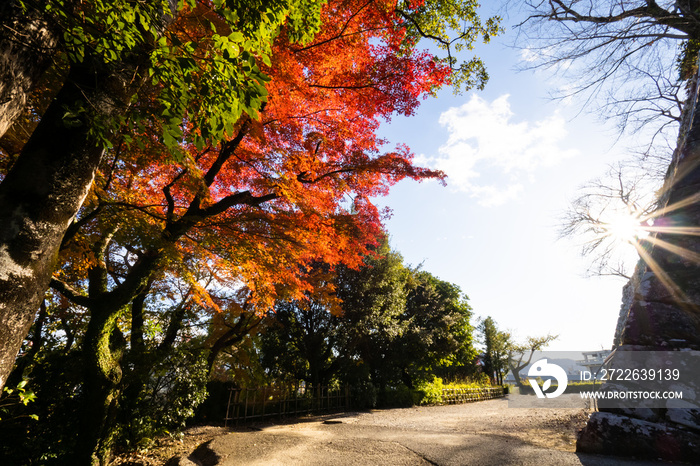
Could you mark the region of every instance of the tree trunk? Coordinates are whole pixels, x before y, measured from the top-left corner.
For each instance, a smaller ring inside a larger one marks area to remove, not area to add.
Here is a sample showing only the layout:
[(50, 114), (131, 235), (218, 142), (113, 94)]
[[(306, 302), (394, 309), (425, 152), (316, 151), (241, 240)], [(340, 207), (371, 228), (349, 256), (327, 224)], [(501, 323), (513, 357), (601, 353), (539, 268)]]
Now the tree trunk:
[[(104, 153), (104, 148), (95, 135), (109, 137), (107, 129), (98, 126), (112, 124), (115, 118), (126, 111), (131, 97), (143, 80), (140, 68), (148, 64), (148, 50), (134, 50), (124, 61), (108, 66), (88, 55), (82, 63), (72, 65), (65, 83), (46, 111), (10, 171), (0, 185), (0, 390), (3, 387), (22, 342), (27, 333), (50, 282), (63, 236), (80, 208), (89, 190)], [(174, 0), (170, 2), (171, 10), (163, 12), (162, 29), (166, 28), (175, 18), (176, 4)]]
[(145, 301), (148, 296), (153, 280), (149, 280), (144, 290), (134, 298), (131, 304), (131, 329), (130, 336), (131, 352), (138, 354), (142, 353), (144, 349), (144, 339), (143, 335), (144, 327), (144, 315)]
[(34, 324), (31, 339), (31, 347), (28, 352), (17, 360), (12, 371), (9, 376), (7, 382), (8, 386), (13, 387), (20, 383), (25, 376), (26, 369), (33, 363), (35, 358), (43, 344), (43, 327), (47, 317), (48, 313), (45, 299), (41, 304), (39, 313)]
[(77, 464), (104, 465), (108, 463), (114, 436), (114, 420), (122, 375), (121, 358), (123, 351), (123, 342), (118, 339), (121, 335), (117, 328), (117, 324), (120, 308), (111, 304), (102, 303), (91, 308), (91, 316), (83, 343), (84, 375), (81, 429), (78, 435), (78, 448), (76, 454)]
[(50, 67), (58, 42), (58, 34), (49, 27), (44, 17), (35, 10), (23, 13), (17, 1), (7, 1), (0, 8), (0, 18), (2, 18), (0, 26), (0, 136), (1, 138), (21, 113), (26, 104), (28, 95), (44, 72)]
[(63, 119), (66, 108), (84, 100), (83, 93), (100, 101), (98, 88), (107, 84), (105, 77), (96, 76), (84, 67), (72, 69), (67, 82), (47, 110), (40, 123), (23, 149), (19, 158), (0, 185), (0, 388), (3, 387), (21, 344), (29, 329), (47, 288), (56, 263), (57, 254), (65, 231), (84, 200), (104, 151), (88, 134), (89, 125), (87, 121), (66, 125)]
[(110, 235), (105, 235), (95, 249), (97, 263), (89, 272), (88, 298), (82, 298), (87, 301), (84, 305), (89, 308), (90, 318), (82, 346), (84, 370), (84, 378), (81, 421), (76, 456), (78, 464), (104, 465), (108, 462), (115, 434), (115, 421), (117, 413), (117, 405), (123, 374), (121, 364), (126, 341), (117, 326), (118, 317), (130, 302), (136, 300), (137, 312), (143, 312), (138, 307), (149, 285), (152, 274), (156, 267), (160, 256), (156, 253), (142, 257), (130, 274), (115, 290), (108, 291), (107, 267), (104, 260)]

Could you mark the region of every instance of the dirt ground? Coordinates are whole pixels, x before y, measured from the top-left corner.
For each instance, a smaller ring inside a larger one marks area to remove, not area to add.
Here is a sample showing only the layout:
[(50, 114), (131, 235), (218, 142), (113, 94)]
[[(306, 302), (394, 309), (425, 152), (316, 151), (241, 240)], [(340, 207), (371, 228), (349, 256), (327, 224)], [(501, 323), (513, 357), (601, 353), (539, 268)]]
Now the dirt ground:
[[(150, 449), (117, 457), (112, 465), (130, 465), (151, 466), (164, 464), (169, 458), (178, 455), (186, 457), (199, 446), (214, 439), (226, 438), (226, 442), (242, 444), (256, 441), (253, 435), (262, 431), (279, 435), (302, 435), (307, 441), (331, 438), (334, 434), (329, 429), (329, 424), (342, 424), (368, 432), (377, 431), (399, 430), (414, 435), (419, 435), (423, 432), (476, 436), (499, 437), (506, 440), (510, 439), (549, 450), (568, 452), (574, 452), (577, 432), (585, 425), (588, 413), (582, 408), (539, 409), (509, 408), (506, 399), (458, 405), (420, 407), (318, 416), (280, 422), (250, 425), (231, 429), (215, 426), (198, 426), (186, 430), (180, 438), (159, 438)], [(228, 448), (237, 448), (242, 452), (243, 445), (235, 445)], [(251, 449), (248, 455), (256, 455)]]
[(161, 466), (169, 459), (174, 456), (181, 455), (186, 455), (195, 450), (198, 446), (211, 440), (219, 436), (228, 434), (232, 432), (231, 428), (226, 428), (219, 426), (196, 426), (187, 429), (179, 435), (171, 436), (166, 436), (156, 439), (150, 447), (139, 451), (121, 454), (116, 456), (109, 465), (112, 466)]

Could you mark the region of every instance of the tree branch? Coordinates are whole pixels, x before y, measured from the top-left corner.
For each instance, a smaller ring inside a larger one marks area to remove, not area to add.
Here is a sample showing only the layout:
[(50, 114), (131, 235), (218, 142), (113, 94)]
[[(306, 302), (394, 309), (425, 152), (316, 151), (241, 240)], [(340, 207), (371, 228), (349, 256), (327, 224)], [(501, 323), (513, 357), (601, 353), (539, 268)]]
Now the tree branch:
[(104, 205), (100, 204), (98, 206), (86, 215), (79, 220), (74, 220), (67, 229), (60, 246), (60, 250), (63, 250), (74, 236), (76, 235), (80, 228), (88, 223), (95, 218), (103, 211)]
[(50, 282), (50, 287), (75, 304), (84, 307), (90, 307), (94, 300), (86, 296), (68, 284), (54, 277), (53, 276)]
[[(204, 177), (204, 180), (207, 187), (211, 186), (223, 165), (233, 154), (249, 131), (251, 123), (250, 117), (246, 117), (234, 139), (226, 143), (222, 143), (222, 147), (217, 158)], [(261, 114), (264, 110), (265, 104), (264, 103), (260, 110)]]
[(248, 191), (243, 191), (225, 197), (216, 203), (200, 211), (203, 217), (211, 217), (219, 214), (237, 205), (247, 205), (253, 207), (257, 207), (264, 203), (278, 198), (278, 194), (272, 193), (261, 196), (254, 196)]
[(174, 218), (174, 213), (175, 207), (174, 200), (171, 193), (172, 188), (178, 180), (188, 172), (188, 170), (184, 169), (169, 183), (165, 186), (164, 186), (162, 190), (166, 198), (167, 207), (166, 214), (166, 221), (169, 223), (173, 222)]

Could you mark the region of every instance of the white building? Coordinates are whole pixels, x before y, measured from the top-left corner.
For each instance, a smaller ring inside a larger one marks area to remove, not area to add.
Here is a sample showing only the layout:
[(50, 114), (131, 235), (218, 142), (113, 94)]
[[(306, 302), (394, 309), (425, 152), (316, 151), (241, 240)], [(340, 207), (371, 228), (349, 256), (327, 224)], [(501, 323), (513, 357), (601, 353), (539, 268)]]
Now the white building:
[(586, 367), (586, 370), (593, 374), (594, 374), (601, 368), (604, 363), (606, 358), (611, 354), (611, 350), (598, 350), (600, 351), (583, 352), (584, 359), (576, 362), (580, 365)]

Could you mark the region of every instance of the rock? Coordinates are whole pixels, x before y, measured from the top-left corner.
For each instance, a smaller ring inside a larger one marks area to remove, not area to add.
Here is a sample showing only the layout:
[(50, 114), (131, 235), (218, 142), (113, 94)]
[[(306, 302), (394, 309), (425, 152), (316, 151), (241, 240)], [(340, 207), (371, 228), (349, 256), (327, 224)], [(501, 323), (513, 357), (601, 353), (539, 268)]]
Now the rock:
[(668, 404), (669, 408), (666, 412), (666, 419), (670, 422), (678, 424), (688, 429), (700, 432), (700, 407), (692, 403), (682, 400), (671, 400)]
[(623, 344), (645, 345), (670, 348), (677, 345), (671, 345), (674, 340), (680, 347), (687, 347), (689, 342), (696, 343), (697, 337), (700, 333), (700, 316), (688, 311), (677, 304), (667, 304), (662, 301), (643, 301), (637, 300), (632, 304), (625, 326)]
[(695, 463), (700, 456), (700, 434), (666, 425), (640, 420), (617, 414), (606, 412), (597, 412), (592, 414), (586, 426), (579, 435), (576, 446), (576, 452), (625, 456), (649, 459), (660, 459), (668, 461), (680, 461)]

